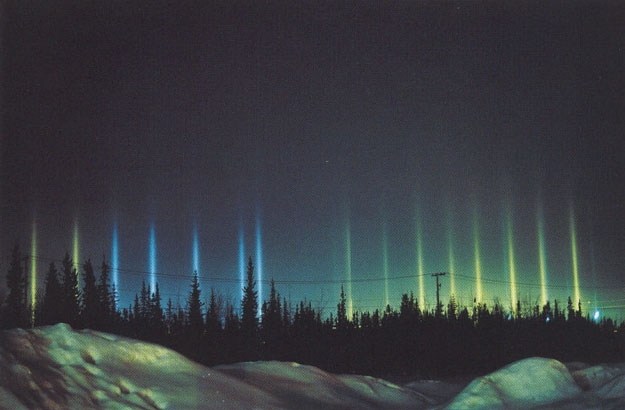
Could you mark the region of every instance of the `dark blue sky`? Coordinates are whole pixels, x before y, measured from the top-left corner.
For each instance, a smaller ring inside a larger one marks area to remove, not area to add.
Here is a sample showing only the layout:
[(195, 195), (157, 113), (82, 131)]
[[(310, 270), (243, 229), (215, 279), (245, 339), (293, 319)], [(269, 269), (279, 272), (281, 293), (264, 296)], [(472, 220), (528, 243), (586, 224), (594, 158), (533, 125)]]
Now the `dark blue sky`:
[[(73, 220), (78, 217), (81, 256), (99, 263), (103, 254), (110, 260), (113, 221), (118, 223), (121, 301), (126, 306), (149, 269), (149, 229), (155, 223), (158, 272), (187, 275), (191, 274), (193, 225), (197, 222), (203, 287), (215, 286), (225, 297), (238, 298), (238, 225), (244, 226), (246, 254), (255, 256), (256, 219), (262, 220), (263, 276), (286, 281), (347, 280), (346, 231), (350, 226), (352, 279), (383, 278), (383, 219), (387, 221), (389, 277), (417, 275), (417, 215), (421, 215), (424, 272), (449, 270), (448, 233), (451, 227), (456, 272), (474, 279), (456, 279), (460, 298), (466, 302), (476, 293), (472, 213), (477, 209), (483, 278), (486, 298), (508, 300), (509, 284), (494, 281), (509, 281), (506, 213), (511, 212), (517, 282), (538, 284), (537, 201), (543, 202), (549, 294), (561, 299), (572, 293), (572, 268), (569, 207), (574, 206), (582, 299), (605, 306), (623, 305), (625, 254), (625, 156), (623, 140), (625, 129), (625, 37), (621, 34), (625, 8), (617, 2), (534, 3), (456, 2), (309, 2), (283, 3), (183, 2), (167, 6), (144, 3), (5, 1), (2, 6), (2, 273), (6, 272), (11, 246), (16, 239), (29, 254), (33, 217), (37, 222), (38, 255), (59, 260), (72, 246)], [(330, 310), (335, 307), (339, 284), (284, 284), (277, 289), (295, 299), (306, 297)], [(384, 281), (353, 283), (354, 307), (381, 307)], [(390, 280), (391, 302), (397, 304), (400, 293), (413, 289), (418, 294), (416, 278)], [(186, 297), (189, 280), (161, 279), (162, 293)], [(517, 287), (521, 300), (537, 298), (541, 289)], [(434, 281), (426, 277), (426, 302), (433, 303)], [(38, 262), (38, 277), (44, 276), (47, 261)], [(449, 296), (449, 280), (445, 280), (443, 295)], [(221, 283), (207, 278), (232, 279)]]

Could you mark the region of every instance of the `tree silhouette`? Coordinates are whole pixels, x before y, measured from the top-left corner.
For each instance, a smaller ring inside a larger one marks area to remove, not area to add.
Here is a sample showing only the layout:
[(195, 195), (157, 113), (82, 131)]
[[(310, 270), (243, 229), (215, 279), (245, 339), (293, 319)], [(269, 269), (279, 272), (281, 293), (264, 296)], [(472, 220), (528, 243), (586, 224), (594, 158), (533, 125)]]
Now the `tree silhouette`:
[(211, 289), (209, 303), (206, 315), (206, 332), (208, 337), (213, 337), (219, 335), (221, 328), (220, 311), (220, 307), (216, 299), (216, 295), (214, 289)]
[(282, 331), (282, 316), (280, 302), (280, 296), (277, 294), (273, 278), (271, 280), (270, 294), (269, 301), (263, 302), (261, 332), (264, 343), (267, 351), (274, 351), (278, 349), (280, 338)]
[(78, 286), (78, 274), (68, 253), (66, 253), (62, 263), (63, 284), (62, 285), (63, 292), (62, 303), (62, 320), (75, 328), (78, 324), (78, 319), (80, 311), (80, 296)]
[(197, 271), (193, 276), (187, 307), (188, 326), (191, 337), (194, 338), (199, 339), (203, 332), (204, 324), (202, 312), (202, 306), (203, 304), (200, 299), (201, 293), (199, 286)]
[(48, 325), (55, 324), (62, 320), (62, 312), (61, 308), (62, 300), (62, 290), (55, 264), (51, 261), (47, 274), (46, 274), (44, 294), (42, 304), (41, 313), (37, 318), (36, 325)]
[(253, 274), (254, 272), (254, 267), (251, 256), (248, 261), (247, 272), (247, 281), (243, 291), (244, 295), (241, 304), (242, 306), (241, 328), (245, 335), (249, 337), (254, 336), (258, 327), (258, 319), (257, 314), (258, 310), (257, 291), (255, 290), (256, 284)]
[(27, 327), (29, 319), (26, 304), (26, 287), (25, 276), (21, 266), (22, 256), (17, 242), (12, 250), (10, 266), (6, 277), (7, 285), (9, 292), (6, 302), (5, 323), (5, 327), (9, 328), (18, 327)]
[(98, 293), (100, 310), (99, 315), (101, 324), (105, 324), (110, 322), (112, 318), (112, 313), (115, 307), (113, 300), (114, 296), (111, 291), (110, 280), (110, 269), (103, 257), (97, 289)]
[(337, 307), (336, 328), (342, 330), (347, 329), (348, 325), (348, 321), (346, 313), (346, 299), (343, 285), (341, 285), (341, 290), (339, 304), (338, 302)]
[(258, 347), (258, 319), (257, 315), (258, 309), (257, 292), (255, 289), (256, 284), (253, 276), (254, 272), (254, 267), (251, 256), (249, 257), (247, 271), (247, 280), (241, 305), (242, 309), (241, 324), (241, 328), (242, 336), (245, 342), (245, 351), (244, 355), (248, 361), (257, 357)]
[(82, 303), (81, 320), (83, 326), (94, 329), (99, 329), (102, 322), (101, 319), (101, 311), (100, 298), (92, 265), (89, 259), (83, 264), (83, 282)]

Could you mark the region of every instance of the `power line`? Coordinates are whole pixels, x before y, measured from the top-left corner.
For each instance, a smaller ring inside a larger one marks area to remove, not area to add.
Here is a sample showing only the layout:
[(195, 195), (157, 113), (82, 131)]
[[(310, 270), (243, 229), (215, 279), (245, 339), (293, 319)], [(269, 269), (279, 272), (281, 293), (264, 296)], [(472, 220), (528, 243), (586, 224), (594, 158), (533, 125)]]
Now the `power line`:
[[(299, 285), (335, 284), (380, 282), (388, 280), (417, 279), (422, 276), (432, 275), (429, 273), (424, 273), (387, 277), (389, 278), (379, 277), (359, 278), (350, 280), (346, 279), (289, 280), (283, 279), (274, 280), (274, 284)], [(117, 272), (139, 276), (145, 276), (154, 275), (161, 278), (176, 279), (192, 279), (196, 275), (190, 274), (181, 274), (161, 272), (152, 273), (148, 271), (125, 268), (120, 268), (114, 269), (110, 268), (111, 271), (116, 270)], [(240, 283), (240, 278), (236, 277), (224, 277), (197, 275), (200, 280), (227, 283)], [(507, 285), (511, 284), (509, 280), (486, 278), (483, 277), (479, 280), (484, 283)], [(584, 286), (580, 286), (580, 289), (589, 290), (601, 289), (614, 290), (623, 290), (625, 287), (603, 286), (596, 286), (592, 287)], [(478, 282), (478, 277), (458, 273), (454, 273), (454, 278)], [(540, 288), (544, 285), (540, 283), (518, 282), (514, 282), (519, 287)], [(53, 262), (62, 262), (61, 259), (38, 256), (28, 256), (28, 258), (44, 261)], [(574, 289), (574, 285), (564, 285), (546, 284), (545, 287), (549, 289)], [(271, 281), (271, 279), (263, 279), (259, 281), (268, 285)]]

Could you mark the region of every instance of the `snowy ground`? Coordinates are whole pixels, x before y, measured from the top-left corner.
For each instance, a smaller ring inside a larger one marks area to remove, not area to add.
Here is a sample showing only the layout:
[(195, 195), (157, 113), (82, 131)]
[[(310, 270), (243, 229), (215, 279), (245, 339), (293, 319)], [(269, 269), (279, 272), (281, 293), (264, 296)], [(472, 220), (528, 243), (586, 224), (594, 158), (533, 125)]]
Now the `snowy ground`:
[(489, 375), (475, 379), (468, 384), (437, 381), (416, 381), (401, 387), (386, 381), (366, 376), (334, 375), (311, 366), (279, 362), (253, 362), (207, 368), (163, 347), (94, 331), (75, 331), (66, 325), (61, 324), (32, 330), (15, 330), (0, 332), (0, 408), (5, 409), (84, 409), (97, 408), (120, 409), (328, 409), (468, 409), (526, 408), (579, 409), (594, 408), (625, 409), (625, 364), (588, 367), (578, 363), (566, 366), (556, 360), (533, 358), (514, 363)]

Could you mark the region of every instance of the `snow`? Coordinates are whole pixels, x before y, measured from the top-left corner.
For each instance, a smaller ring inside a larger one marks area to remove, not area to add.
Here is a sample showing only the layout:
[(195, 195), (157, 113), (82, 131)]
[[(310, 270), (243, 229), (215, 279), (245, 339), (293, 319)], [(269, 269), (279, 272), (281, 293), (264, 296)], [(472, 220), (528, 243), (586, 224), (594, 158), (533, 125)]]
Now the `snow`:
[(0, 409), (7, 409), (228, 409), (479, 409), (516, 408), (583, 409), (590, 408), (625, 409), (625, 364), (589, 366), (579, 363), (563, 364), (553, 359), (531, 358), (513, 363), (488, 375), (469, 381), (449, 381), (419, 380), (400, 386), (384, 380), (367, 376), (331, 374), (312, 366), (281, 362), (247, 362), (209, 368), (198, 364), (173, 351), (160, 346), (113, 335), (88, 330), (76, 331), (63, 324), (27, 330), (18, 329), (0, 332)]
[(581, 393), (581, 389), (575, 382), (565, 365), (556, 360), (541, 358), (531, 358), (513, 363), (493, 373), (475, 380), (468, 385), (452, 402), (447, 408), (452, 409), (480, 408), (499, 409), (529, 407), (552, 402), (573, 397)]

